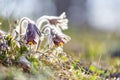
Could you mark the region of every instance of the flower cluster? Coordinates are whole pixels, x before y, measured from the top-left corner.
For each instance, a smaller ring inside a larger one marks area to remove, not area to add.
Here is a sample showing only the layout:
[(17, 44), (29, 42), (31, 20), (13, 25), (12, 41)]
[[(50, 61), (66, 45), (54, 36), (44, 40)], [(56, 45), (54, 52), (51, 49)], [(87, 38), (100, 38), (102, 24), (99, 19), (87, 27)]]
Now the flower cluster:
[[(40, 44), (38, 43), (40, 43), (44, 40), (47, 39), (46, 44), (49, 47), (47, 48), (52, 48), (54, 46), (59, 47), (63, 45), (63, 44), (68, 42), (70, 39), (70, 37), (66, 35), (61, 31), (64, 30), (68, 29), (68, 19), (66, 17), (65, 11), (64, 13), (62, 13), (59, 17), (55, 16), (43, 16), (39, 18), (36, 22), (26, 17), (24, 17), (20, 20), (18, 25), (14, 31), (17, 35), (17, 39), (19, 36), (19, 40), (22, 41), (22, 40), (26, 42), (27, 45), (37, 44), (37, 50)], [(25, 25), (25, 20), (27, 23), (27, 25)]]

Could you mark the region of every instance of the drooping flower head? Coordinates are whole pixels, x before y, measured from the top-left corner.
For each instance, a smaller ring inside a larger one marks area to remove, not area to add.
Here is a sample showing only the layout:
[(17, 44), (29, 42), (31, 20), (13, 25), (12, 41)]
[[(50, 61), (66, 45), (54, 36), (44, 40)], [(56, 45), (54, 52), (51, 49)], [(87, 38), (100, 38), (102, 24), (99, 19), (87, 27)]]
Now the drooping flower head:
[(36, 32), (34, 28), (35, 27), (36, 27), (34, 24), (30, 23), (28, 23), (28, 28), (27, 26), (25, 38), (27, 42), (26, 44), (31, 44), (29, 45), (34, 44), (38, 43), (35, 41), (36, 34)]
[(52, 18), (48, 18), (50, 24), (53, 25), (54, 25), (62, 30), (64, 30), (68, 29), (68, 18), (67, 20), (66, 16), (65, 12), (63, 13), (58, 17), (52, 17), (54, 18), (50, 17)]
[(54, 28), (54, 29), (49, 27), (47, 28), (42, 32), (45, 33), (47, 39), (47, 43), (46, 43), (49, 48), (53, 47), (54, 46), (58, 47), (63, 46), (63, 44), (68, 42), (71, 38), (60, 31)]
[[(58, 47), (63, 45), (63, 44), (68, 42), (70, 39), (70, 37), (66, 35), (61, 31), (64, 30), (68, 29), (68, 19), (66, 17), (65, 11), (64, 13), (62, 13), (59, 17), (55, 16), (44, 16), (38, 19), (37, 21), (37, 25), (41, 27), (40, 28), (41, 32), (45, 35), (47, 39), (47, 43), (48, 47), (52, 47), (54, 45)], [(42, 27), (42, 23), (46, 23), (45, 22), (47, 23), (43, 26)]]
[(66, 15), (64, 11), (59, 17), (55, 16), (46, 16), (40, 17), (37, 21), (37, 25), (40, 26), (42, 26), (40, 25), (44, 22), (47, 22), (47, 24), (52, 25), (51, 27), (55, 26), (54, 27), (61, 29), (59, 30), (64, 30), (68, 29), (68, 18), (67, 20)]
[(33, 44), (37, 44), (36, 40), (35, 42), (36, 36), (37, 33), (39, 37), (41, 34), (39, 30), (36, 26), (35, 24), (29, 22), (26, 30), (25, 39), (27, 42), (25, 43), (30, 45)]
[[(63, 44), (68, 42), (70, 39), (70, 37), (61, 32), (52, 32), (52, 38), (54, 45), (58, 47), (63, 45)], [(53, 35), (54, 33), (54, 37)]]
[[(18, 32), (20, 34), (20, 40), (22, 38), (22, 35), (24, 38), (26, 42), (26, 44), (32, 45), (31, 44), (36, 44), (37, 42), (35, 40), (36, 39), (36, 35), (40, 36), (41, 34), (38, 28), (36, 27), (36, 25), (34, 21), (32, 21), (32, 20), (26, 17), (24, 17), (20, 20), (20, 22), (19, 22), (18, 30), (15, 31)], [(22, 25), (24, 22), (27, 21), (27, 25), (26, 28), (25, 27), (23, 27), (23, 25)], [(23, 29), (26, 29), (26, 30), (23, 30)], [(19, 30), (19, 31), (18, 31)]]

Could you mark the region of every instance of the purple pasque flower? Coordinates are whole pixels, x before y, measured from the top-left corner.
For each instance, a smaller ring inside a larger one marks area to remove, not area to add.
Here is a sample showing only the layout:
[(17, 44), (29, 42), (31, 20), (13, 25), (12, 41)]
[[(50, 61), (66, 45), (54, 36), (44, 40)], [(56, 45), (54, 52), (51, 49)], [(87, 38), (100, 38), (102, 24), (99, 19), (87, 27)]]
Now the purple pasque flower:
[[(13, 35), (15, 38), (16, 39), (19, 41), (20, 40), (21, 41), (25, 40), (26, 42), (26, 44), (32, 45), (33, 44), (37, 44), (38, 40), (37, 39), (41, 37), (41, 33), (37, 26), (36, 27), (36, 23), (32, 20), (26, 17), (22, 17), (24, 18), (21, 18), (18, 24), (14, 30), (13, 33)], [(26, 21), (27, 25), (26, 27), (25, 23)]]
[(53, 29), (49, 29), (49, 33), (48, 31), (46, 38), (47, 38), (47, 44), (49, 48), (54, 47), (52, 46), (58, 47), (63, 46), (63, 44), (68, 42), (70, 39), (71, 38), (60, 31)]
[(37, 33), (40, 37), (41, 34), (39, 30), (36, 26), (36, 25), (32, 23), (28, 23), (28, 26), (27, 27), (25, 36), (26, 44), (32, 45), (33, 44), (37, 44), (36, 40), (35, 42), (36, 36)]
[(52, 41), (54, 44), (54, 45), (58, 47), (58, 46), (62, 46), (64, 43), (63, 39), (59, 36), (57, 35), (59, 34), (56, 34), (55, 30), (51, 29), (50, 32), (50, 33), (52, 37)]

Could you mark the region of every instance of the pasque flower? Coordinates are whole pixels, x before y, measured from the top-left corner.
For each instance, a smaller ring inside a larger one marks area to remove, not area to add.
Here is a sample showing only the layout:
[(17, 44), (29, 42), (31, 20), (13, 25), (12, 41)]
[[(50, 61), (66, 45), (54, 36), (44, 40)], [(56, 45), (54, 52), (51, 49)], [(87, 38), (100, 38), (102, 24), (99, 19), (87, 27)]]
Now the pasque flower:
[(63, 13), (58, 17), (54, 17), (48, 18), (49, 22), (51, 25), (55, 25), (56, 27), (61, 29), (64, 30), (68, 29), (68, 18), (67, 20), (66, 16), (65, 12)]
[(59, 29), (59, 30), (62, 29), (60, 30), (64, 30), (68, 29), (68, 18), (67, 20), (66, 15), (64, 11), (59, 17), (55, 16), (46, 16), (40, 17), (37, 21), (37, 25), (40, 26), (42, 26), (40, 25), (44, 22), (47, 22), (47, 24), (52, 25), (51, 27), (55, 26), (53, 27), (55, 27)]
[[(16, 32), (20, 34), (20, 40), (22, 37), (23, 36), (26, 42), (26, 44), (30, 44), (29, 45), (33, 44), (37, 44), (37, 42), (35, 40), (37, 35), (40, 36), (41, 35), (40, 31), (36, 26), (35, 22), (30, 19), (26, 17), (24, 17), (20, 20), (19, 25), (20, 26), (16, 26), (20, 28), (18, 28), (19, 30), (16, 29)], [(27, 21), (27, 26), (25, 27), (27, 28), (23, 27), (22, 23), (23, 25), (24, 21)], [(22, 31), (24, 30), (22, 29), (26, 29), (26, 31)]]
[[(41, 31), (44, 35), (44, 37), (45, 35), (47, 39), (47, 43), (45, 43), (49, 46), (47, 47), (52, 47), (54, 45), (58, 47), (63, 45), (63, 44), (68, 42), (70, 39), (70, 37), (66, 35), (61, 31), (67, 29), (68, 29), (68, 19), (66, 17), (65, 12), (63, 13), (58, 17), (56, 16), (44, 16), (38, 19), (37, 22), (38, 28), (40, 25), (40, 29)], [(41, 26), (43, 23), (47, 23), (45, 25), (41, 27)]]
[(55, 46), (61, 46), (65, 43), (67, 43), (70, 39), (71, 38), (60, 31), (55, 32), (54, 30), (51, 31), (52, 39), (52, 40)]
[(38, 42), (35, 41), (36, 33), (35, 29), (33, 28), (37, 27), (33, 24), (31, 23), (28, 23), (28, 26), (26, 30), (25, 40), (28, 42), (25, 44), (31, 44), (29, 45), (33, 44), (36, 44)]
[(39, 30), (36, 26), (35, 24), (29, 22), (26, 30), (25, 39), (27, 42), (25, 43), (30, 45), (33, 44), (37, 44), (36, 40), (35, 42), (36, 36), (37, 33), (40, 37), (41, 34)]

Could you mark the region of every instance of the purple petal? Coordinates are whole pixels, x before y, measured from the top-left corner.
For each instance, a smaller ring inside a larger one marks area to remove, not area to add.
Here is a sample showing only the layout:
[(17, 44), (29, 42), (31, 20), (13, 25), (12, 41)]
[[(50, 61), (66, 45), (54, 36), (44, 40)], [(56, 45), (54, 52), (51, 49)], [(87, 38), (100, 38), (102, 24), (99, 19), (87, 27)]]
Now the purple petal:
[(37, 27), (38, 26), (34, 25), (34, 29), (37, 33), (39, 37), (41, 36), (41, 32), (40, 31)]
[(26, 40), (34, 40), (35, 38), (36, 33), (34, 29), (34, 24), (29, 23), (27, 28), (26, 31)]

